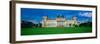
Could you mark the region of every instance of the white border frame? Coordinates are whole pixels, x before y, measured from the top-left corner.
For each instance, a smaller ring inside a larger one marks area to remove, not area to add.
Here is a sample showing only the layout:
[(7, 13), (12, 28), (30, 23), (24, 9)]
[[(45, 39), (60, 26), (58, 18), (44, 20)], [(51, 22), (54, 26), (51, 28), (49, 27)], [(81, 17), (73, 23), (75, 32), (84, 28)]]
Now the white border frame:
[[(96, 25), (95, 27), (96, 22), (93, 22), (97, 19), (95, 19), (96, 15), (96, 8), (85, 7), (81, 7), (67, 6), (59, 6), (55, 5), (57, 6), (47, 5), (33, 4), (29, 4), (17, 3), (16, 6), (16, 20), (15, 18), (16, 22), (16, 29), (15, 27), (16, 31), (16, 41), (20, 41), (31, 40), (36, 40), (49, 39), (62, 38), (70, 38), (83, 37), (89, 37), (94, 36), (95, 38), (96, 35), (96, 31), (95, 33)], [(20, 33), (21, 35), (20, 31), (21, 33), (20, 28), (20, 8), (36, 8), (49, 9), (55, 9), (68, 10), (87, 10), (92, 11), (92, 26), (93, 24), (92, 29), (92, 33), (88, 33), (74, 34), (60, 34), (46, 35), (39, 35), (25, 36), (21, 36)]]

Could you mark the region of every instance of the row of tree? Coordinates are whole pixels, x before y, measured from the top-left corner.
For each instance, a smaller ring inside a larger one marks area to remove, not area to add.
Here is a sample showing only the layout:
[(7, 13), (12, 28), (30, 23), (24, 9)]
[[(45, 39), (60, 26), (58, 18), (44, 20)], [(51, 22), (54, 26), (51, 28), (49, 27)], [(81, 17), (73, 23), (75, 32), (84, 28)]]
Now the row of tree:
[(42, 27), (42, 24), (40, 23), (36, 24), (28, 21), (21, 21), (21, 26), (23, 29), (23, 27), (25, 28), (34, 27), (32, 28), (37, 27)]
[(78, 26), (82, 26), (86, 27), (89, 26), (87, 27), (92, 27), (92, 22), (85, 22), (87, 23), (82, 23)]

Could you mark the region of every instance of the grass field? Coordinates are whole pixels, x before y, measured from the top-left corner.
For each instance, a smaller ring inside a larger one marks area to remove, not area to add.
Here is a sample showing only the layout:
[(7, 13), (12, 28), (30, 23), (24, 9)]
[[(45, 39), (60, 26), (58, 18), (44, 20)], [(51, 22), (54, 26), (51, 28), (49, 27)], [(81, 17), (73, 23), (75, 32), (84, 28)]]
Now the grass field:
[(48, 27), (46, 28), (22, 28), (21, 31), (21, 35), (36, 35), (49, 34), (62, 34), (75, 33), (87, 33), (92, 32), (92, 27)]

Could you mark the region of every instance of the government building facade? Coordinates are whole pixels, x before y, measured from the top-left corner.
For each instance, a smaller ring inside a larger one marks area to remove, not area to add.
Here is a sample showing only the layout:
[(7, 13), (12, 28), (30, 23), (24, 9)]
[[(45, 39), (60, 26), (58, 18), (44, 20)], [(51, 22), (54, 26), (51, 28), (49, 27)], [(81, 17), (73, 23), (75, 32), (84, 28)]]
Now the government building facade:
[(59, 15), (54, 19), (49, 19), (48, 16), (43, 16), (42, 25), (42, 27), (74, 27), (75, 25), (79, 25), (77, 19), (77, 17), (73, 16), (71, 19), (71, 20), (66, 19), (63, 15)]

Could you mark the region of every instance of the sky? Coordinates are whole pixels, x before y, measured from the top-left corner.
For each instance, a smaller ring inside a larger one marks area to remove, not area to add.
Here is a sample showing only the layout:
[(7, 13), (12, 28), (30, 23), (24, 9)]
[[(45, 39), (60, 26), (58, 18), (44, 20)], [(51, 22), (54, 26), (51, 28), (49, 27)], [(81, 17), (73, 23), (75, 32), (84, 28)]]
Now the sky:
[(62, 15), (68, 20), (72, 20), (70, 19), (74, 16), (76, 16), (78, 21), (81, 22), (88, 22), (86, 21), (92, 22), (92, 11), (82, 10), (64, 10), (52, 9), (48, 9), (34, 8), (21, 8), (21, 20), (35, 22), (33, 23), (38, 23), (42, 21), (43, 20), (43, 16), (48, 16), (49, 19), (56, 19), (57, 15)]

